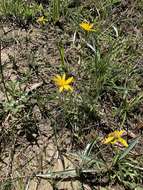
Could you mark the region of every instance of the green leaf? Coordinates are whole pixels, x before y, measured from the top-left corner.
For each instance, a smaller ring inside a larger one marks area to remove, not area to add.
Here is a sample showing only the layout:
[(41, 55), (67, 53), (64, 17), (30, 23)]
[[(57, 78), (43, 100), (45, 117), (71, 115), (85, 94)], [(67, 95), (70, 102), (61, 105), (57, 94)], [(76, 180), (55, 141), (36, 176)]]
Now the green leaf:
[(100, 187), (100, 190), (108, 190), (108, 189), (104, 187)]
[(112, 4), (120, 3), (122, 1), (120, 0), (112, 0)]
[(140, 186), (139, 186), (134, 189), (136, 190), (143, 190), (143, 185), (142, 187)]
[(140, 136), (138, 137), (130, 144), (128, 148), (126, 148), (124, 152), (120, 155), (118, 160), (120, 160), (124, 158), (134, 147), (138, 142), (140, 138)]
[(93, 148), (98, 139), (99, 138), (95, 138), (91, 143), (88, 143), (84, 151), (83, 155), (85, 156), (89, 156), (90, 155)]

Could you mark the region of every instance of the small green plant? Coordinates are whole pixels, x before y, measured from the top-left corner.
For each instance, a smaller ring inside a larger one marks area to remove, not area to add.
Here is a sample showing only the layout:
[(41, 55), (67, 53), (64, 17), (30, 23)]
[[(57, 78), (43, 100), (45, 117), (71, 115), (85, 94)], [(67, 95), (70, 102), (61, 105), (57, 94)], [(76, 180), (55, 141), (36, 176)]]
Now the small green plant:
[(27, 93), (22, 92), (21, 88), (20, 87), (20, 83), (17, 81), (11, 81), (7, 83), (7, 90), (8, 94), (7, 94), (9, 98), (5, 100), (4, 104), (3, 102), (3, 107), (5, 111), (6, 112), (10, 112), (14, 114), (16, 114), (16, 113), (21, 111), (28, 99)]
[(0, 183), (0, 189), (3, 190), (12, 190), (14, 187), (13, 182), (9, 179), (8, 179), (5, 181)]

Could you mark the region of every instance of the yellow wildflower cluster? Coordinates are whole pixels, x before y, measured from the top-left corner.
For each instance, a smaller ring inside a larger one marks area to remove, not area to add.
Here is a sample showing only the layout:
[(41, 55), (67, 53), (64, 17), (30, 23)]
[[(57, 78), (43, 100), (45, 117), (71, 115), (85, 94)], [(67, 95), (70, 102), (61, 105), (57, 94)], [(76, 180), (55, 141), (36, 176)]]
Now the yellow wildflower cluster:
[(43, 16), (39, 16), (41, 17), (37, 17), (39, 18), (36, 20), (38, 24), (45, 25), (48, 20)]
[(123, 146), (128, 147), (128, 145), (126, 141), (126, 139), (125, 141), (122, 137), (123, 133), (125, 133), (125, 130), (122, 130), (118, 131), (120, 130), (116, 130), (113, 132), (108, 134), (107, 136), (108, 137), (104, 139), (103, 142), (104, 144), (108, 144), (111, 143), (112, 144), (121, 143)]
[[(53, 78), (53, 80), (55, 83), (59, 88), (59, 92), (61, 92), (65, 90), (66, 90), (69, 91), (67, 90), (73, 91), (73, 87), (71, 86), (71, 82), (72, 84), (74, 80), (73, 77), (68, 77), (70, 78), (66, 79), (66, 75), (64, 72), (63, 76), (57, 75)], [(95, 31), (93, 28), (93, 24), (88, 23), (86, 22), (82, 22), (80, 25), (81, 28), (89, 32), (90, 31)], [(43, 15), (41, 18), (40, 16), (37, 20), (38, 23), (45, 24), (46, 19), (44, 19)]]
[(64, 72), (63, 76), (57, 75), (55, 75), (57, 76), (53, 78), (53, 80), (55, 83), (59, 88), (59, 92), (61, 92), (65, 90), (66, 90), (69, 91), (67, 90), (73, 91), (73, 87), (69, 84), (73, 83), (74, 79), (73, 77), (68, 77), (70, 78), (66, 79), (66, 75)]
[(86, 22), (82, 22), (80, 25), (81, 28), (88, 32), (92, 31), (96, 31), (93, 29), (93, 24), (88, 23)]
[[(126, 147), (128, 147), (128, 145), (127, 141), (122, 138), (122, 137), (125, 132), (125, 130), (115, 130), (115, 131), (108, 134), (106, 138), (102, 141), (105, 144), (117, 144), (119, 143)], [(74, 79), (73, 77), (70, 77), (66, 79), (66, 75), (65, 72), (62, 76), (58, 75), (56, 75), (53, 79), (53, 80), (58, 87), (59, 88), (59, 92), (61, 92), (65, 90), (68, 91), (73, 91), (73, 87), (70, 85), (73, 83)], [(81, 28), (88, 32), (91, 31), (96, 31), (93, 28), (93, 24), (88, 23), (84, 22), (83, 21), (80, 25)]]

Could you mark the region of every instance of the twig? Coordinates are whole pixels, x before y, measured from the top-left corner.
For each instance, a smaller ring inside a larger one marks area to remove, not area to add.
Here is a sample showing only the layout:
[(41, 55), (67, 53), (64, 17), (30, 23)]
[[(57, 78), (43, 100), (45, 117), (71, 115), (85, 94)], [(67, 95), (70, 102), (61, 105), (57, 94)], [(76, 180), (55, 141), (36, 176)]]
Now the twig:
[(127, 165), (135, 169), (137, 169), (143, 171), (143, 168), (138, 166), (133, 165), (129, 163), (124, 163)]
[(8, 169), (7, 178), (8, 176), (9, 178), (12, 173), (13, 166), (13, 162), (15, 150), (16, 140), (18, 138), (14, 139), (14, 141), (11, 149), (9, 154), (9, 158), (10, 162), (9, 161)]
[(71, 170), (66, 170), (62, 171), (52, 172), (45, 174), (37, 174), (34, 176), (39, 177), (44, 179), (48, 179), (63, 180), (68, 180), (81, 178), (80, 177), (81, 174), (83, 176), (84, 175), (88, 177), (88, 174), (94, 175), (98, 172), (95, 170), (86, 169), (88, 170), (82, 170), (78, 172), (77, 171), (76, 169), (69, 169)]
[[(89, 175), (96, 175), (98, 171), (90, 169), (85, 170), (87, 169), (82, 170), (79, 172), (75, 169), (70, 169), (68, 170), (60, 171), (50, 172), (46, 174), (37, 174), (33, 173), (32, 175), (22, 175), (24, 176), (14, 177), (14, 178), (10, 176), (7, 177), (7, 179), (16, 180), (22, 178), (27, 178), (28, 180), (37, 177), (35, 178), (40, 178), (52, 180), (68, 180), (66, 181), (73, 179), (79, 179), (81, 175), (82, 176), (87, 176), (87, 179)], [(4, 179), (5, 178), (1, 179), (4, 180)]]
[(2, 61), (1, 57), (3, 57), (1, 55), (2, 43), (0, 38), (0, 71), (1, 77), (1, 81), (3, 85), (5, 94), (6, 97), (8, 102), (9, 102), (9, 98), (7, 92), (7, 90), (4, 77), (3, 70)]
[(31, 179), (31, 176), (28, 176), (27, 178), (25, 190), (28, 190), (29, 188), (30, 183)]

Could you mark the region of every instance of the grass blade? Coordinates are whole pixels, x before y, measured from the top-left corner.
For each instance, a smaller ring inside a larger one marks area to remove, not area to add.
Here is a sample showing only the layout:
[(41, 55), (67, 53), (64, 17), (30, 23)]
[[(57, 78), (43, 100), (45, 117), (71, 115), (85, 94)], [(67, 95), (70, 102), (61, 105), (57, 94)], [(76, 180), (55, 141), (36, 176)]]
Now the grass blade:
[(118, 160), (120, 160), (124, 158), (134, 147), (138, 142), (140, 138), (140, 136), (138, 137), (130, 144), (128, 148), (126, 148), (124, 152), (119, 156)]

